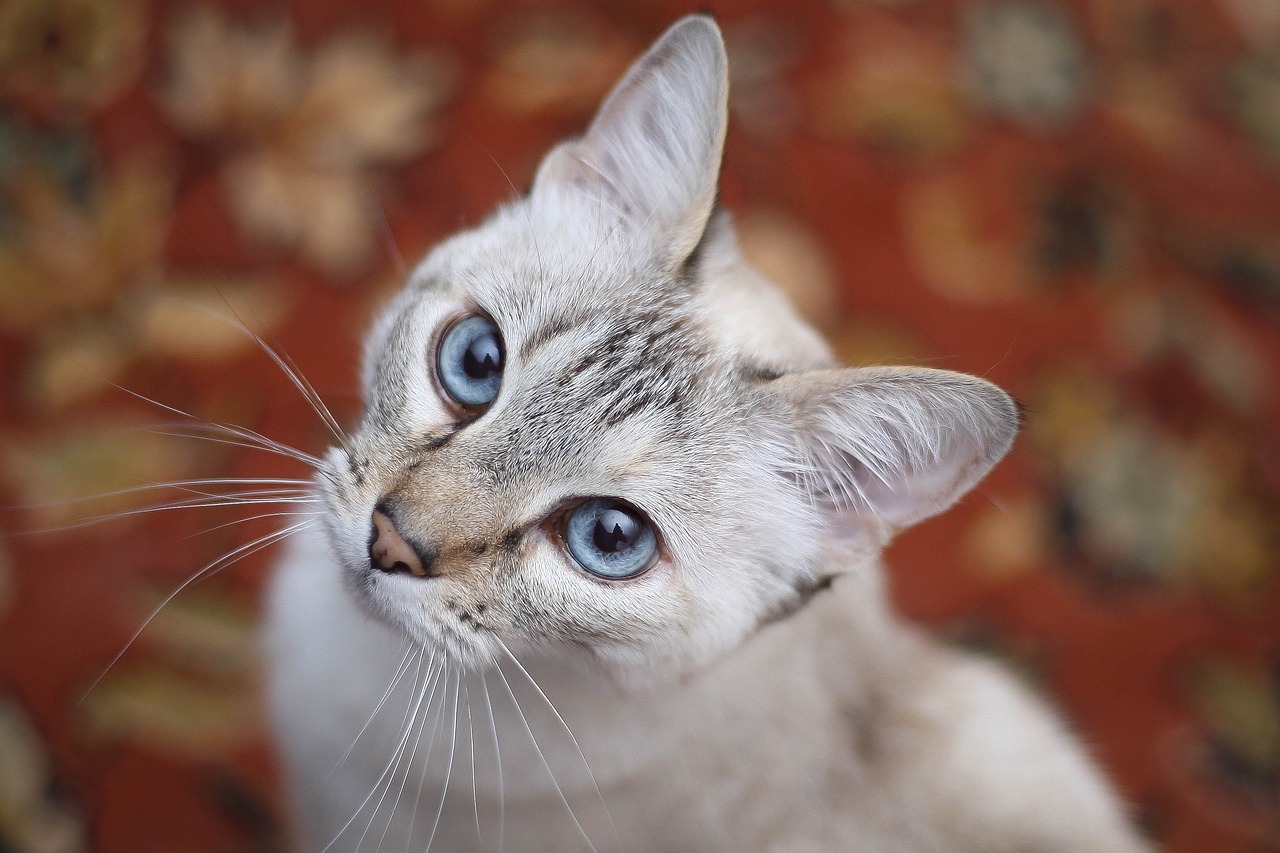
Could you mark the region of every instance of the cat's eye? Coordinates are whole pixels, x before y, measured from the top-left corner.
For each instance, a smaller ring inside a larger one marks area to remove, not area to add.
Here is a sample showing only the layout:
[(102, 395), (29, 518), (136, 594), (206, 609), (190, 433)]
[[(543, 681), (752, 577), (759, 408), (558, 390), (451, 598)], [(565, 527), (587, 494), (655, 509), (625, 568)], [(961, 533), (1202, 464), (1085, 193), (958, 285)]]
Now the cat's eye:
[(499, 330), (492, 320), (482, 315), (469, 315), (453, 323), (442, 336), (437, 352), (437, 374), (443, 390), (458, 404), (467, 407), (486, 406), (495, 399), (501, 386), (505, 357), (504, 345)]
[(587, 572), (612, 581), (636, 577), (650, 567), (657, 555), (658, 543), (653, 527), (641, 512), (623, 502), (606, 498), (596, 498), (583, 503), (569, 511), (564, 530), (564, 540), (571, 556)]

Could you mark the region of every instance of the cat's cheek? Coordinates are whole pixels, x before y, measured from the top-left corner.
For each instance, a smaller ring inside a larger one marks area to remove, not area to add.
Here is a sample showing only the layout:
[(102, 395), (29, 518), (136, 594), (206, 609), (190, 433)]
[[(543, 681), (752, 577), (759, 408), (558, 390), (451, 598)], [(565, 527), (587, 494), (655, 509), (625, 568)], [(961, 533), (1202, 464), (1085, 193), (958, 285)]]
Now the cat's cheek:
[(552, 577), (543, 579), (542, 588), (531, 590), (529, 597), (540, 602), (541, 614), (533, 614), (529, 623), (536, 627), (536, 635), (553, 642), (588, 647), (602, 660), (614, 659), (616, 651), (623, 651), (623, 657), (632, 657), (637, 651), (657, 648), (669, 643), (673, 634), (679, 634), (691, 608), (687, 592), (677, 581), (678, 571), (670, 560), (662, 558), (638, 577), (621, 580), (609, 580), (590, 574), (564, 556), (557, 556)]

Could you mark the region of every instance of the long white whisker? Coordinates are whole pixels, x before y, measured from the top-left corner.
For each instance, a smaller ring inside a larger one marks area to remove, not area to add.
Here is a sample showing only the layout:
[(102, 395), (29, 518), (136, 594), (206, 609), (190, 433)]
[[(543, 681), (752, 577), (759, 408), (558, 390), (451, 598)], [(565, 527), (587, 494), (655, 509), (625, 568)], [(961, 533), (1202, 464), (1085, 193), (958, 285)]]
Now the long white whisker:
[(537, 682), (501, 639), (495, 636), (498, 643), (509, 659), (514, 663), (550, 709), (573, 744), (590, 778), (597, 798), (610, 824), (618, 847), (622, 848), (621, 839), (607, 804), (586, 756), (573, 733), (561, 714)]
[[(428, 750), (424, 758), (416, 790), (413, 799), (413, 809), (411, 813), (406, 839), (406, 853), (409, 853), (417, 821), (417, 816), (422, 800), (422, 794), (431, 764), (431, 758), (435, 750), (435, 746), (444, 718), (444, 707), (447, 700), (447, 690), (441, 694), (441, 702), (439, 712), (433, 725), (428, 745)], [(448, 666), (448, 658), (442, 658), (441, 669), (445, 670)]]
[(379, 209), (381, 216), (382, 231), (385, 245), (394, 263), (398, 275), (402, 278), (406, 278), (409, 273), (408, 266), (391, 230), (385, 207), (380, 200)]
[[(251, 439), (244, 436), (237, 436), (242, 440), (235, 440), (217, 435), (194, 430), (176, 430), (168, 428), (147, 430), (156, 435), (202, 441), (210, 443), (272, 453), (301, 462), (314, 467), (322, 464), (322, 459), (280, 443), (268, 440), (262, 441)], [(215, 424), (211, 427), (225, 427), (225, 425)], [(206, 432), (219, 432), (215, 428)]]
[(97, 525), (112, 521), (146, 514), (188, 509), (203, 509), (230, 506), (240, 506), (262, 504), (291, 505), (305, 503), (316, 503), (320, 501), (302, 496), (286, 494), (278, 497), (264, 498), (208, 498), (204, 497), (192, 498), (130, 510), (126, 510), (94, 516), (74, 522), (40, 529), (31, 533), (60, 533)]
[(543, 766), (552, 782), (561, 801), (568, 812), (578, 832), (594, 853), (599, 853), (598, 849), (587, 834), (562, 789), (540, 746), (507, 678), (498, 663), (493, 669), (498, 673), (508, 694), (535, 749)]
[(326, 774), (326, 779), (347, 761), (358, 742), (391, 695), (411, 665), (410, 659), (415, 651), (425, 656), (425, 647), (421, 646), (415, 647), (407, 642), (405, 653), (387, 688), (350, 744), (338, 761)]
[[(451, 730), (449, 759), (440, 798), (432, 828), (425, 850), (428, 853), (438, 830), (448, 792), (454, 759), (457, 736), (458, 687), (455, 679), (453, 716)], [(461, 678), (460, 672), (454, 679)]]
[(203, 529), (184, 538), (189, 539), (241, 524), (271, 518), (292, 517), (296, 518), (309, 517), (317, 517), (325, 515), (323, 511), (317, 510), (315, 511), (283, 511), (257, 514), (237, 519)]
[(81, 702), (93, 691), (167, 605), (179, 594), (196, 581), (208, 575), (213, 574), (274, 544), (314, 524), (315, 519), (309, 519), (284, 529), (268, 534), (237, 548), (206, 565), (189, 577), (169, 594), (151, 613), (129, 639), (124, 646), (112, 659), (104, 670), (90, 685), (81, 698)]
[[(329, 850), (355, 821), (378, 791), (383, 788), (383, 780), (387, 778), (397, 764), (411, 732), (409, 722), (411, 715), (415, 715), (431, 679), (430, 673), (419, 683), (423, 660), (425, 656), (425, 647), (417, 660), (418, 667), (414, 677), (414, 688), (409, 697), (401, 723), (404, 732), (387, 763), (386, 767), (372, 785), (369, 792), (333, 838), (322, 848), (321, 853)], [(376, 807), (374, 812), (366, 826), (364, 831), (366, 834), (377, 812)], [(357, 850), (364, 837), (362, 833), (360, 840), (353, 847)]]
[[(396, 797), (392, 805), (387, 821), (379, 838), (376, 850), (380, 851), (391, 825), (394, 821), (396, 811), (401, 801), (420, 746), (425, 729), (436, 687), (443, 678), (443, 674), (446, 666), (442, 660), (440, 670), (441, 676), (435, 679), (430, 696), (428, 696), (420, 721), (415, 721), (417, 733), (414, 739), (413, 747), (404, 763), (405, 768)], [(424, 761), (424, 765), (429, 761), (430, 749), (429, 745), (427, 757)], [(443, 716), (443, 707), (444, 699), (442, 698), (440, 718)], [(412, 820), (410, 826), (410, 833), (407, 837), (411, 838)], [(433, 664), (435, 659), (434, 651), (431, 659)], [(415, 805), (418, 798), (415, 796)], [(434, 740), (434, 732), (431, 739)]]
[(304, 502), (315, 503), (320, 501), (316, 495), (314, 489), (308, 486), (293, 486), (287, 487), (248, 489), (222, 492), (192, 487), (175, 487), (175, 491), (185, 492), (199, 499), (243, 500), (281, 498), (285, 499), (302, 498)]
[(285, 374), (343, 448), (348, 447), (348, 439), (338, 422), (313, 386), (305, 378), (294, 362), (284, 352), (267, 343), (265, 339), (247, 325), (232, 306), (227, 302), (228, 307), (239, 322), (242, 329)]
[[(523, 205), (522, 208), (530, 236), (535, 252), (535, 257), (538, 263), (540, 281), (546, 283), (547, 279), (535, 229), (527, 205)], [(506, 171), (499, 162), (484, 146), (480, 145), (481, 150), (486, 154), (500, 172), (510, 188), (514, 197), (518, 197), (520, 194)]]
[(212, 316), (234, 327), (252, 339), (257, 345), (278, 367), (282, 371), (313, 409), (320, 419), (344, 448), (348, 445), (347, 439), (340, 426), (314, 388), (305, 378), (293, 362), (282, 349), (278, 350), (252, 329), (224, 294), (220, 294), (223, 302), (234, 318), (234, 323), (226, 316), (203, 306), (196, 306)]
[(203, 486), (230, 485), (295, 486), (302, 488), (310, 486), (310, 481), (306, 480), (279, 478), (202, 478), (160, 482), (136, 486), (54, 501), (47, 501), (16, 505), (14, 509), (37, 509), (67, 506), (164, 489), (190, 489)]
[(482, 841), (482, 836), (478, 805), (478, 785), (476, 773), (476, 755), (471, 703), (466, 677), (461, 681), (466, 705), (466, 714), (468, 726), (468, 737), (471, 781), (473, 790), (473, 806), (477, 836)]
[(498, 775), (498, 816), (499, 820), (498, 843), (498, 851), (502, 853), (504, 846), (505, 819), (504, 778), (501, 758), (499, 736), (487, 682), (487, 674), (483, 669), (480, 673), (495, 751), (495, 758)]
[[(404, 732), (387, 767), (371, 789), (370, 796), (380, 788), (382, 791), (361, 835), (354, 845), (354, 849), (359, 850), (374, 822), (390, 789), (394, 782), (405, 754), (405, 750), (414, 730), (419, 727), (419, 713), (422, 708), (422, 703), (427, 691), (428, 684), (432, 682), (433, 672), (429, 666), (427, 678), (423, 680), (416, 700), (411, 700), (402, 721)], [(382, 784), (385, 777), (386, 785)]]
[(279, 443), (247, 428), (208, 421), (185, 411), (138, 393), (113, 382), (108, 382), (115, 388), (137, 399), (208, 428), (222, 431), (264, 445), (266, 449), (275, 449), (286, 455), (296, 458), (309, 464), (317, 464), (321, 461), (315, 457)]
[[(153, 433), (175, 437), (214, 441), (222, 440), (226, 443), (275, 453), (302, 461), (312, 466), (320, 461), (318, 457), (264, 435), (247, 427), (238, 425), (204, 420), (187, 414), (188, 419), (193, 422), (172, 422), (156, 424), (148, 428)], [(228, 438), (238, 439), (240, 443), (225, 440)]]

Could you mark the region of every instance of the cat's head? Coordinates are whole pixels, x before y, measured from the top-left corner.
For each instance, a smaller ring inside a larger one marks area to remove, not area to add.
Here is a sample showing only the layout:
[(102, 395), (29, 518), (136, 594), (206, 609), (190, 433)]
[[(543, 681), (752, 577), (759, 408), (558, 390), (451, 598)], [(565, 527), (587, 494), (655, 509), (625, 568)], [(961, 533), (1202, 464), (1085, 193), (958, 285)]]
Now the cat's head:
[(1017, 409), (1006, 394), (983, 380), (943, 371), (912, 369), (836, 369), (815, 333), (798, 320), (783, 298), (741, 259), (727, 217), (716, 209), (716, 185), (726, 127), (727, 66), (719, 29), (699, 15), (676, 23), (618, 84), (583, 137), (559, 145), (545, 158), (529, 195), (500, 209), (486, 222), (443, 243), (426, 258), (370, 335), (364, 368), (367, 415), (347, 448), (332, 450), (320, 474), (330, 537), (353, 595), (375, 616), (469, 664), (488, 663), (500, 650), (578, 657), (627, 683), (678, 675), (718, 657), (768, 621), (795, 610), (833, 574), (863, 566), (897, 530), (943, 509), (969, 489), (1007, 451), (1017, 430)]

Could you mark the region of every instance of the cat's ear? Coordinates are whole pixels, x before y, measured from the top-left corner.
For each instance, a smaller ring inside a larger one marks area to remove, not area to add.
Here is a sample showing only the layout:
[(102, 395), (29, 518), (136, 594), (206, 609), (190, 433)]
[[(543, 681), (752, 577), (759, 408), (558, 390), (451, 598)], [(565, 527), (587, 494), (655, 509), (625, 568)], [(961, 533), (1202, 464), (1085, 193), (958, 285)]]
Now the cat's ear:
[(637, 61), (604, 102), (584, 137), (561, 144), (546, 157), (534, 182), (535, 192), (571, 188), (582, 191), (601, 204), (603, 210), (623, 218), (631, 227), (647, 231), (654, 246), (670, 252), (669, 264), (683, 264), (702, 238), (714, 206), (727, 121), (727, 59), (719, 28), (710, 17), (694, 14), (676, 23)]
[(991, 383), (965, 374), (918, 368), (865, 368), (811, 371), (787, 375), (773, 381), (770, 390), (781, 402), (794, 434), (797, 449), (790, 474), (810, 492), (811, 499), (868, 530), (887, 535), (943, 510), (971, 489), (1010, 448), (1020, 425), (1020, 409), (1010, 396)]

